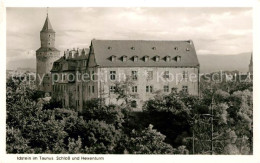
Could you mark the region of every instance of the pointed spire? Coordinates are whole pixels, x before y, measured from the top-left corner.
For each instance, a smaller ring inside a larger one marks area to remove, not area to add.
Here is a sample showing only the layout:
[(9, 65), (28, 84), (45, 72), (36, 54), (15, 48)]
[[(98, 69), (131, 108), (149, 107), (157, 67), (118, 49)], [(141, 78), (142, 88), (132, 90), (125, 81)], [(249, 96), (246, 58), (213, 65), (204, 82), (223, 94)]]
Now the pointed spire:
[(48, 9), (47, 11), (47, 16), (43, 27), (41, 31), (54, 32), (54, 31), (51, 25), (50, 21), (48, 17)]
[(251, 57), (250, 64), (253, 64), (253, 53), (251, 53)]

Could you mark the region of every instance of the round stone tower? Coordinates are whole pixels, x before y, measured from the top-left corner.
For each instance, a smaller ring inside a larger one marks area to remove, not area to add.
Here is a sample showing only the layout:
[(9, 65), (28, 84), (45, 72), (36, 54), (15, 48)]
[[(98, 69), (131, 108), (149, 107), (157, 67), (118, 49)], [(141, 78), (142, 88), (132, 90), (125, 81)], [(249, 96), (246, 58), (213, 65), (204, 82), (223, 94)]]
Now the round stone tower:
[(41, 46), (36, 52), (36, 66), (37, 64), (36, 71), (36, 81), (37, 87), (39, 91), (43, 91), (46, 93), (51, 93), (52, 87), (52, 83), (51, 74), (50, 72), (52, 68), (54, 61), (58, 60), (60, 57), (60, 52), (59, 50), (55, 48), (55, 32), (52, 27), (47, 13), (47, 16), (43, 27), (40, 33)]

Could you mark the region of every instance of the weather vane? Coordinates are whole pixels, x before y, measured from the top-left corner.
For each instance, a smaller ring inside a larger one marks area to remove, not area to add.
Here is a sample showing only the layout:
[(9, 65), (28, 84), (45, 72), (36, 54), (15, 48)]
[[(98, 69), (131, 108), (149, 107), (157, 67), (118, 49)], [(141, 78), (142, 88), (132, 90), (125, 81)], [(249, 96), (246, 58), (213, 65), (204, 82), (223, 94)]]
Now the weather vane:
[(47, 7), (47, 17), (48, 15), (48, 8), (50, 7)]

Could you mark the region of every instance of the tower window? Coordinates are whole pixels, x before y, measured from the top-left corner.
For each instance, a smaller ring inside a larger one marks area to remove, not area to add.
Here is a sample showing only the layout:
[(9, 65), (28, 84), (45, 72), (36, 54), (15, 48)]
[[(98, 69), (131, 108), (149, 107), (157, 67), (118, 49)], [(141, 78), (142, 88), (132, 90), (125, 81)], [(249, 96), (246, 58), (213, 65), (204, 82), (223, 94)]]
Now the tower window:
[(50, 42), (47, 44), (50, 45)]
[(49, 36), (50, 38), (50, 35)]
[(96, 92), (95, 91), (95, 87), (93, 85), (92, 87), (92, 93)]
[(92, 79), (94, 82), (95, 78), (95, 73), (96, 72), (92, 71)]

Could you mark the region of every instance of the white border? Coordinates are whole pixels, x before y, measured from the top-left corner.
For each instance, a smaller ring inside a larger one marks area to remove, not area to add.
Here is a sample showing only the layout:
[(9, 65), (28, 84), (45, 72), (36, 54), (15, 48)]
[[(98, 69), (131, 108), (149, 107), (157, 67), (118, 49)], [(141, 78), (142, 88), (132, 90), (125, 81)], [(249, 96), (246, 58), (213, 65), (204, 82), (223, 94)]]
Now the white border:
[[(56, 0), (57, 1), (49, 0), (10, 0), (6, 1), (0, 1), (0, 52), (1, 56), (0, 63), (0, 72), (1, 76), (0, 83), (0, 88), (1, 92), (0, 97), (1, 100), (0, 105), (1, 110), (0, 119), (0, 127), (1, 131), (0, 138), (1, 145), (0, 152), (0, 162), (34, 162), (32, 161), (17, 161), (16, 156), (34, 156), (32, 155), (21, 155), (5, 154), (5, 121), (6, 117), (5, 110), (6, 85), (5, 87), (6, 62), (6, 7), (79, 7), (254, 7), (253, 29), (254, 58), (253, 56), (254, 64), (254, 143), (254, 154), (246, 156), (239, 155), (237, 156), (212, 156), (190, 155), (185, 156), (181, 155), (87, 155), (90, 156), (104, 156), (105, 158), (105, 162), (152, 162), (199, 162), (199, 163), (203, 162), (218, 163), (222, 162), (249, 163), (260, 163), (260, 146), (259, 140), (260, 138), (259, 120), (260, 116), (259, 106), (259, 100), (256, 100), (260, 97), (259, 90), (259, 71), (259, 66), (256, 61), (260, 60), (259, 54), (260, 54), (259, 46), (260, 40), (260, 31), (259, 33), (260, 25), (259, 21), (260, 13), (260, 0), (187, 0), (174, 0), (170, 1), (162, 0), (102, 0), (89, 1), (77, 0), (68, 1)], [(39, 162), (64, 162), (62, 161), (36, 161)], [(57, 156), (55, 155), (43, 155), (46, 156)], [(83, 156), (81, 155), (69, 155), (72, 156)], [(75, 161), (78, 162), (87, 162), (85, 161)], [(97, 161), (100, 162), (104, 162), (104, 161)]]

